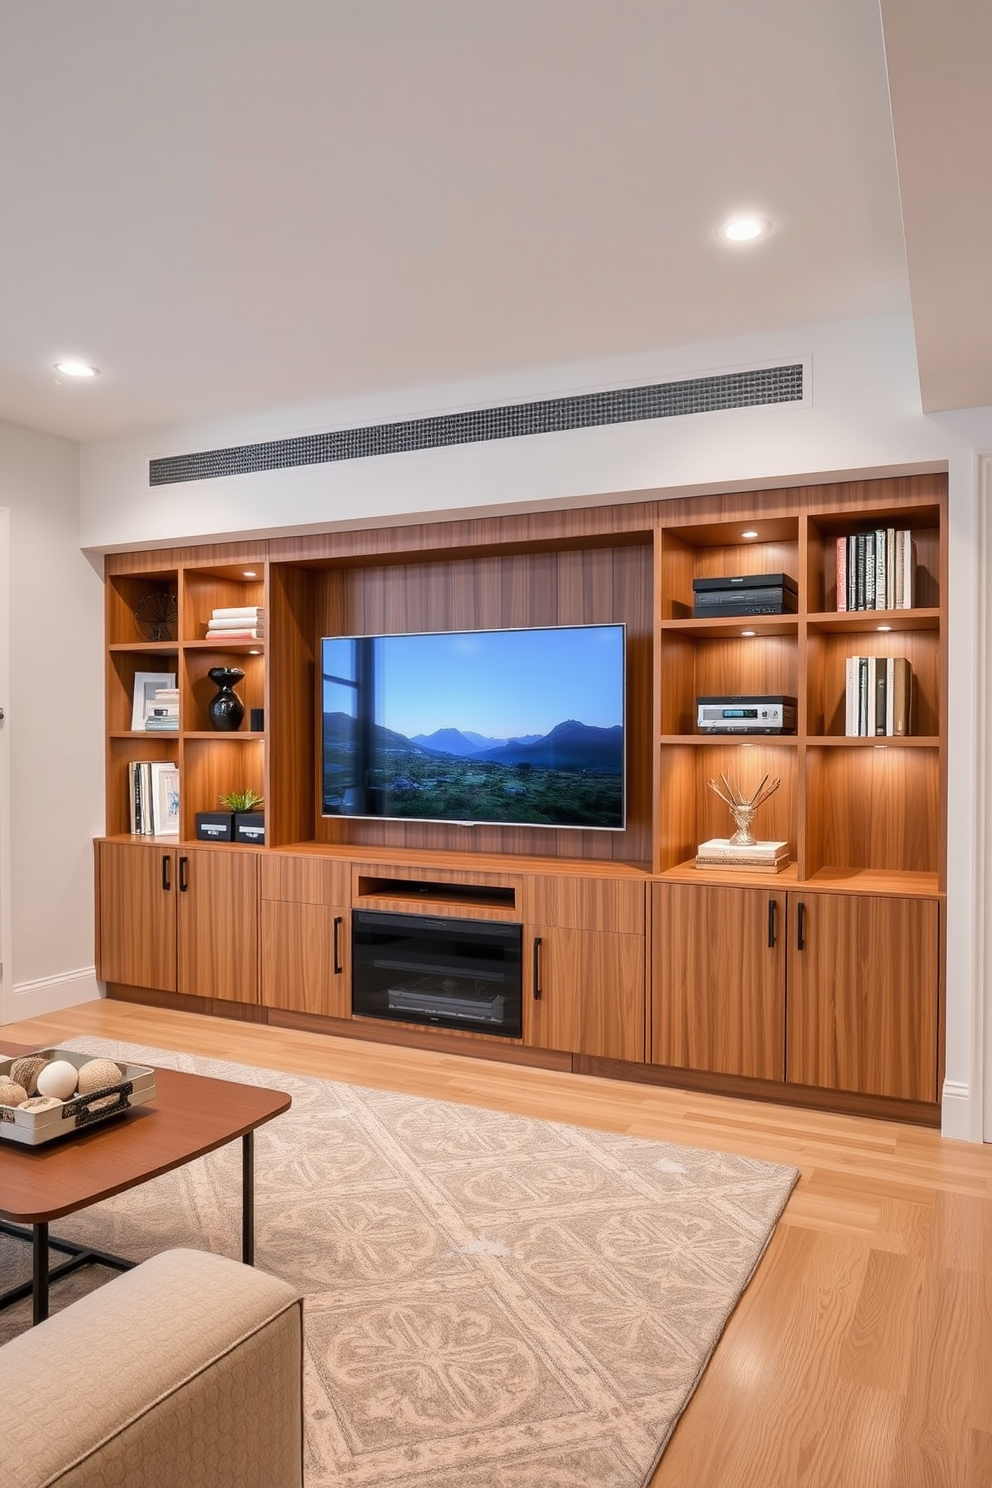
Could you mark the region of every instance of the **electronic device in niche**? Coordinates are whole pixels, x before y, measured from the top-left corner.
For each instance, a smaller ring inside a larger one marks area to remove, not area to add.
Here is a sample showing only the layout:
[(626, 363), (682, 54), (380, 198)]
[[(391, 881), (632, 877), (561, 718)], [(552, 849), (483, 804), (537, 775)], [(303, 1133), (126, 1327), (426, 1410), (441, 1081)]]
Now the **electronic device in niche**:
[(697, 726), (700, 731), (712, 733), (786, 734), (797, 732), (797, 698), (784, 695), (766, 696), (731, 696), (697, 697)]
[(694, 618), (719, 618), (761, 614), (795, 613), (798, 606), (798, 593), (796, 581), (783, 572), (763, 575), (746, 575), (693, 580)]
[(521, 1037), (521, 968), (522, 928), (520, 924), (368, 911), (353, 911), (353, 1012), (360, 1016), (478, 1031), (516, 1038)]

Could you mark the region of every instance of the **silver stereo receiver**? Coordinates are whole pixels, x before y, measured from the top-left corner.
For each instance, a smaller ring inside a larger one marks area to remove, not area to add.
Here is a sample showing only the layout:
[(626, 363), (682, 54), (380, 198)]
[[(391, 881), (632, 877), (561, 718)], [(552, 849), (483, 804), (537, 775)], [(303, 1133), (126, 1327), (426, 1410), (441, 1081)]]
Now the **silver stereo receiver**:
[(703, 732), (716, 733), (782, 734), (795, 733), (797, 726), (797, 698), (783, 695), (767, 696), (733, 696), (697, 697), (697, 728)]

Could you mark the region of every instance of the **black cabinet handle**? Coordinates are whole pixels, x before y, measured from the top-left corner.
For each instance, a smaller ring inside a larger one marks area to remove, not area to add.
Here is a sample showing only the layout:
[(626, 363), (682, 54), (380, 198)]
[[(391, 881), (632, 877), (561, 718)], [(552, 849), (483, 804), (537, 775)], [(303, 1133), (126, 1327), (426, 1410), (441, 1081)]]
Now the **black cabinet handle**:
[(179, 861), (179, 890), (182, 894), (188, 891), (188, 858), (185, 856), (180, 856)]
[(540, 983), (540, 950), (542, 943), (542, 937), (535, 937), (533, 947), (533, 998), (540, 1001), (542, 994)]
[(333, 971), (335, 975), (342, 974), (343, 967), (340, 961), (340, 930), (342, 923), (342, 916), (336, 916), (333, 920)]
[(797, 950), (802, 951), (805, 949), (806, 928), (806, 907), (804, 903), (800, 901), (797, 906)]
[(774, 948), (776, 944), (776, 922), (777, 902), (774, 898), (770, 898), (768, 902), (768, 936), (767, 940), (768, 948)]
[(171, 858), (171, 854), (164, 854), (162, 858), (162, 889), (167, 892), (171, 890), (171, 876), (170, 872)]

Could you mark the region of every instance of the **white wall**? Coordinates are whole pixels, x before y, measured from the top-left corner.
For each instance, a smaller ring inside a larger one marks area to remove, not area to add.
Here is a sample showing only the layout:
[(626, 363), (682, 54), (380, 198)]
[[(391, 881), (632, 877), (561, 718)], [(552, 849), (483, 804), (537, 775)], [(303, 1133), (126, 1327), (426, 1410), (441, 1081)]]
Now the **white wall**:
[(92, 838), (103, 830), (103, 761), (102, 566), (79, 551), (77, 444), (0, 422), (0, 506), (9, 510), (9, 567), (10, 675), (5, 728), (10, 767), (11, 943), (5, 946), (4, 1006), (0, 1007), (0, 1021), (7, 1022), (97, 996), (94, 968)]
[[(983, 1126), (983, 1022), (987, 1025), (983, 905), (973, 895), (976, 876), (992, 849), (975, 827), (979, 794), (984, 798), (987, 763), (978, 750), (976, 630), (984, 572), (976, 556), (978, 469), (976, 451), (992, 448), (992, 419), (980, 411), (928, 419), (921, 413), (912, 325), (908, 315), (783, 331), (568, 368), (538, 369), (453, 387), (423, 389), (230, 419), (83, 447), (81, 462), (81, 528), (83, 545), (103, 550), (230, 536), (272, 534), (548, 505), (595, 503), (614, 493), (652, 491), (660, 496), (949, 467), (951, 584), (948, 598), (951, 681), (948, 969), (944, 1127), (947, 1134), (979, 1141)], [(802, 405), (748, 409), (472, 445), (149, 489), (147, 459), (428, 414), (725, 371), (789, 359), (808, 362), (811, 391)]]

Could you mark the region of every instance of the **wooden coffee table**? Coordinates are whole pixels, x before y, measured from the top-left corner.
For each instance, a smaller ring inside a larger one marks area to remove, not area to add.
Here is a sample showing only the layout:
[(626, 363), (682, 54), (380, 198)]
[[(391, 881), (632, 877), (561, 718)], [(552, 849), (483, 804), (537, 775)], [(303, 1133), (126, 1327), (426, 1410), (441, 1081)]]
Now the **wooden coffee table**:
[[(33, 1239), (33, 1280), (0, 1295), (0, 1308), (32, 1293), (34, 1324), (47, 1317), (49, 1281), (91, 1261), (127, 1270), (135, 1263), (107, 1253), (49, 1238), (49, 1223), (185, 1164), (242, 1137), (242, 1260), (252, 1265), (254, 1254), (254, 1130), (290, 1108), (291, 1097), (283, 1092), (157, 1068), (155, 1098), (94, 1127), (34, 1148), (0, 1139), (0, 1216), (2, 1232)], [(48, 1270), (48, 1245), (71, 1256), (70, 1260)], [(0, 1043), (0, 1057), (11, 1057), (30, 1052), (28, 1048)]]

